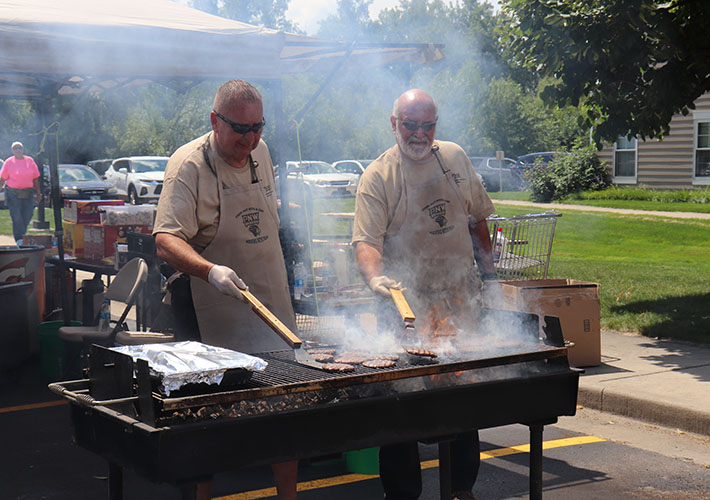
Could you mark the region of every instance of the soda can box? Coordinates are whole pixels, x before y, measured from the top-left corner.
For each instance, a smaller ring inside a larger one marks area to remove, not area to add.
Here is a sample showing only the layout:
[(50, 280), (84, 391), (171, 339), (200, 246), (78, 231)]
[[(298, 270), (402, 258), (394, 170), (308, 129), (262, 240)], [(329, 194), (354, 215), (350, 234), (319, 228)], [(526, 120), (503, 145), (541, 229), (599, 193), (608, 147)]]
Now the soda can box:
[(99, 223), (101, 220), (100, 211), (101, 207), (108, 206), (124, 206), (123, 200), (64, 200), (64, 213), (63, 217), (64, 221), (79, 223)]

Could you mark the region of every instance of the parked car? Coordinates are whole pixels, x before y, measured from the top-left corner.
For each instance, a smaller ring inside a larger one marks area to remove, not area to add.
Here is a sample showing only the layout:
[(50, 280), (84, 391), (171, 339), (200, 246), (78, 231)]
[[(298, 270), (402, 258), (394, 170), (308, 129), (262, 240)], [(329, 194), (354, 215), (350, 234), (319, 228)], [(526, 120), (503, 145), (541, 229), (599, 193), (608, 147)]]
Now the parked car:
[(105, 173), (106, 180), (114, 185), (118, 191), (119, 196), (127, 200), (134, 205), (144, 202), (157, 202), (162, 190), (165, 169), (169, 158), (157, 156), (134, 156), (115, 159)]
[[(94, 200), (105, 199), (118, 199), (118, 193), (115, 187), (110, 183), (103, 180), (94, 170), (83, 164), (58, 164), (57, 169), (61, 199), (75, 199)], [(44, 175), (47, 180), (44, 194), (47, 205), (51, 205), (51, 179), (49, 171), (49, 166), (44, 165)]]
[(96, 171), (99, 175), (104, 176), (106, 172), (111, 165), (114, 159), (102, 159), (100, 160), (94, 160), (87, 162), (88, 166)]
[(547, 165), (553, 159), (555, 155), (555, 151), (549, 151), (547, 152), (538, 152), (525, 154), (518, 157), (518, 161), (527, 166), (533, 166), (539, 158), (542, 165)]
[[(343, 173), (338, 171), (329, 163), (321, 161), (286, 161), (286, 167), (288, 172), (287, 179), (290, 181), (296, 181), (301, 174), (303, 179), (303, 184), (306, 190), (306, 195), (310, 198), (345, 197), (354, 197), (356, 192), (359, 179), (358, 175), (351, 173)], [(277, 166), (274, 173), (278, 178), (281, 174), (281, 169)]]
[(369, 164), (375, 160), (369, 159), (367, 160), (344, 160), (338, 161), (333, 163), (333, 167), (338, 171), (344, 173), (352, 173), (361, 176), (362, 174)]
[(500, 185), (502, 181), (503, 190), (520, 190), (524, 185), (524, 181), (522, 177), (523, 168), (523, 164), (515, 160), (508, 158), (500, 161), (493, 157), (470, 157), (470, 159), (475, 171), (480, 175), (487, 190), (493, 192), (500, 191)]

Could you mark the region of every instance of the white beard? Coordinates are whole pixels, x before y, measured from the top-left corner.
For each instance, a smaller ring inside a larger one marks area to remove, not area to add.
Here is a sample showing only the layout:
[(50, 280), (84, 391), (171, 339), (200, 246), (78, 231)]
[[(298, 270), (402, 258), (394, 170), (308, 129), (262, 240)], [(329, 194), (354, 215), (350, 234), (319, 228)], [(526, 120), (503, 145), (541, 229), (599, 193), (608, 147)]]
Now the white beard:
[(426, 137), (419, 139), (412, 134), (409, 139), (409, 142), (405, 141), (401, 134), (399, 127), (395, 127), (395, 135), (397, 144), (406, 156), (414, 160), (421, 160), (430, 154), (433, 141)]

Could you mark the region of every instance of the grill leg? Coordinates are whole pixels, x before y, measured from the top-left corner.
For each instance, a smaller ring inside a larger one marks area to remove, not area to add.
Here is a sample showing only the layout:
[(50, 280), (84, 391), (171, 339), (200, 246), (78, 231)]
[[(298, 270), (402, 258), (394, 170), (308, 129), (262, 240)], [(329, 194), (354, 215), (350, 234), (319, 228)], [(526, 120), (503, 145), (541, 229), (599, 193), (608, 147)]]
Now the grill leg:
[(530, 450), (529, 455), (530, 459), (529, 472), (530, 490), (529, 494), (530, 500), (542, 500), (542, 459), (543, 433), (544, 425), (540, 424), (529, 424), (530, 434)]
[(108, 464), (109, 468), (108, 475), (108, 496), (109, 500), (123, 500), (123, 479), (122, 468), (109, 460)]
[(438, 443), (439, 457), (439, 471), (440, 493), (440, 500), (450, 500), (452, 492), (451, 477), (452, 472), (451, 457), (451, 441), (441, 441)]

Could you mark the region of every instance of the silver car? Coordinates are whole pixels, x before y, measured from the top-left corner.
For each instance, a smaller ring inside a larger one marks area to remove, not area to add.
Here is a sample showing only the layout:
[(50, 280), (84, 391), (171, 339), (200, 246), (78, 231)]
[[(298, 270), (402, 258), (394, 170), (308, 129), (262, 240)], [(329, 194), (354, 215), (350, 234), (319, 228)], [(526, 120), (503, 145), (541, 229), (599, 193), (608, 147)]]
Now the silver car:
[[(290, 181), (296, 181), (301, 180), (305, 188), (306, 195), (313, 198), (348, 197), (354, 197), (356, 193), (359, 177), (358, 175), (351, 173), (342, 173), (337, 170), (329, 163), (321, 161), (286, 161), (286, 167), (288, 172), (287, 179)], [(277, 177), (281, 174), (280, 170), (277, 166), (276, 171)]]

